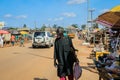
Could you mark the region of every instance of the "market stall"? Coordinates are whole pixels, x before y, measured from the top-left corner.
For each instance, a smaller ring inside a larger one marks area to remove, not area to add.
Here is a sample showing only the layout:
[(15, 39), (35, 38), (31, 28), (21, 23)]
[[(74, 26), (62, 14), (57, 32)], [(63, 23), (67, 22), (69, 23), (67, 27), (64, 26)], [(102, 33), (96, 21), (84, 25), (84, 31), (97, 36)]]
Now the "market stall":
[(99, 73), (99, 80), (103, 79), (104, 80), (120, 80), (120, 54), (118, 50), (119, 50), (120, 46), (120, 6), (117, 6), (113, 8), (109, 11), (104, 13), (97, 17), (99, 18), (96, 19), (96, 23), (98, 23), (106, 27), (107, 29), (107, 34), (109, 34), (109, 47), (108, 52), (109, 50), (110, 54), (105, 54), (101, 55), (101, 54), (99, 55), (93, 60), (96, 66)]

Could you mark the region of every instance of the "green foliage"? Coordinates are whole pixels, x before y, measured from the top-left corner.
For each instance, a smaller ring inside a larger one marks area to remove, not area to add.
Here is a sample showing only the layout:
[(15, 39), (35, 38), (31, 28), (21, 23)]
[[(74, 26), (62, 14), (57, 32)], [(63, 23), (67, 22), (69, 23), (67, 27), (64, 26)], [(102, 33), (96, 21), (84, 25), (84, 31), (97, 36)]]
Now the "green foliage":
[(79, 24), (72, 24), (71, 26), (75, 27), (76, 28), (80, 27), (77, 25)]
[(57, 24), (54, 24), (53, 27), (54, 28), (56, 29), (58, 27)]
[(84, 30), (86, 29), (86, 25), (84, 23), (82, 26), (81, 24), (81, 29)]
[(23, 28), (26, 28), (28, 26), (25, 24), (24, 23)]
[(57, 27), (64, 30), (65, 29), (61, 26), (59, 26)]
[(17, 30), (18, 28), (13, 27), (9, 27), (9, 30)]
[(43, 31), (45, 31), (46, 25), (44, 23), (40, 30)]
[(99, 28), (97, 23), (96, 23), (94, 24), (93, 25), (93, 29)]

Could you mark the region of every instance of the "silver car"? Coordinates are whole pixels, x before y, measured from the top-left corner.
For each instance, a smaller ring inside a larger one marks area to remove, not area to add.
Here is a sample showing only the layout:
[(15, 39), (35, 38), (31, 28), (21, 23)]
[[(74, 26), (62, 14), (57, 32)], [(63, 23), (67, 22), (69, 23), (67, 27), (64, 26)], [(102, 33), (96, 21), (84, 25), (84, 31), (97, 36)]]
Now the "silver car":
[(32, 38), (32, 46), (33, 48), (37, 47), (42, 46), (50, 48), (52, 46), (53, 46), (54, 41), (52, 40), (54, 40), (51, 34), (49, 33), (51, 32), (43, 31), (36, 31), (38, 32), (34, 32)]

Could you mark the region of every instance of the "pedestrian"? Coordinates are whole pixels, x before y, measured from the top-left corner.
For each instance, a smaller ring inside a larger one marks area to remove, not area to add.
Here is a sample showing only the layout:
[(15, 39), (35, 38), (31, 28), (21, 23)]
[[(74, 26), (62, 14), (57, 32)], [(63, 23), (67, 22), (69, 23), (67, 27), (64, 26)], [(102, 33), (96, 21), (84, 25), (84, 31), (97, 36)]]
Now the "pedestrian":
[(24, 38), (22, 34), (20, 37), (20, 47), (22, 47), (23, 46), (24, 48)]
[(60, 79), (61, 80), (66, 80), (66, 77), (68, 77), (68, 80), (73, 80), (74, 79), (73, 74), (73, 66), (74, 62), (78, 61), (77, 60), (76, 56), (75, 58), (75, 53), (72, 52), (78, 51), (73, 47), (72, 41), (65, 33), (65, 37), (63, 34), (63, 30), (59, 29), (57, 29), (57, 37), (55, 41), (54, 50), (54, 66), (57, 67), (57, 75)]
[(15, 42), (18, 46), (18, 42), (19, 38), (17, 34), (15, 37)]
[(13, 47), (15, 43), (15, 36), (13, 35), (11, 35), (11, 43)]
[(0, 47), (2, 47), (3, 49), (4, 45), (4, 39), (3, 34), (0, 34)]

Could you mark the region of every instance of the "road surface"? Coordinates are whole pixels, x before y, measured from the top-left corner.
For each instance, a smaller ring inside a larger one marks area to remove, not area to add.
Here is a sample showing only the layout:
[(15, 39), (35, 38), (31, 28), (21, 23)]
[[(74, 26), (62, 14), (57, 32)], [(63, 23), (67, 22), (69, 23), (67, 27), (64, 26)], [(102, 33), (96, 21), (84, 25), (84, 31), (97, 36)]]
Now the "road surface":
[[(25, 47), (21, 47), (17, 46), (11, 47), (0, 48), (0, 80), (59, 80), (59, 78), (57, 76), (56, 69), (53, 65), (53, 52), (54, 48), (34, 48), (36, 49), (31, 48), (31, 43), (27, 43), (26, 42)], [(88, 58), (89, 54), (90, 54), (91, 48), (87, 48), (86, 46), (81, 46), (82, 41), (81, 41), (77, 39), (73, 39), (74, 46), (80, 51), (77, 54), (80, 61), (80, 64), (82, 67), (83, 72), (81, 78), (78, 80), (98, 80), (98, 75), (96, 70), (88, 66), (90, 65), (87, 64), (91, 63), (89, 64), (93, 63), (91, 59)]]

